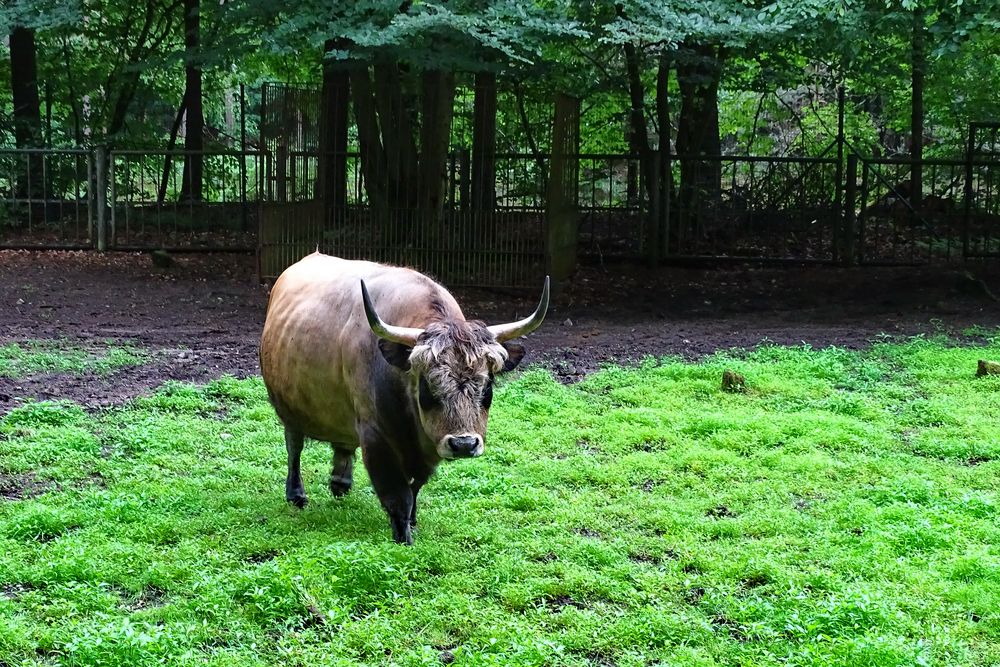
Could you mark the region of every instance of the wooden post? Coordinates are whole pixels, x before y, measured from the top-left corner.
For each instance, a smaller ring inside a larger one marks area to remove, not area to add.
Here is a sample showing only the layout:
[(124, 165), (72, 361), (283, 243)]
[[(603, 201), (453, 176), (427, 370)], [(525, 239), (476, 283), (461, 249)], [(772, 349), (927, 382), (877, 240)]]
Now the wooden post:
[(579, 99), (561, 93), (556, 95), (554, 111), (551, 162), (547, 187), (547, 203), (546, 220), (548, 228), (547, 239), (547, 249), (549, 273), (556, 282), (567, 279), (576, 269), (578, 258), (578, 215), (577, 204), (580, 103)]

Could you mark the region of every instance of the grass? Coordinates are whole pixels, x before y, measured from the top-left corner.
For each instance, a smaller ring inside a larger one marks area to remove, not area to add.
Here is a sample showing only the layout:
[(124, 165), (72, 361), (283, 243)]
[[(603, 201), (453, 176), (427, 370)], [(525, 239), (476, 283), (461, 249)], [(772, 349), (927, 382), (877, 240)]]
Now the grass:
[(65, 340), (47, 340), (0, 345), (0, 377), (18, 378), (45, 373), (68, 373), (80, 375), (91, 372), (102, 374), (110, 373), (121, 368), (139, 365), (145, 362), (148, 356), (142, 349), (129, 345), (116, 345), (109, 343), (99, 346), (81, 346)]
[[(697, 365), (666, 358), (629, 369), (609, 368), (574, 386), (560, 386), (544, 371), (527, 371), (498, 388), (485, 457), (443, 465), (421, 496), (421, 525), (414, 548), (392, 544), (388, 524), (360, 469), (352, 495), (334, 500), (325, 489), (329, 452), (317, 442), (307, 446), (303, 469), (312, 504), (302, 512), (284, 504), (282, 435), (259, 380), (221, 379), (201, 388), (175, 383), (119, 409), (91, 414), (71, 404), (29, 403), (0, 421), (0, 463), (8, 497), (19, 483), (25, 497), (0, 503), (0, 664), (170, 665), (651, 665), (993, 665), (1000, 662), (1000, 377), (974, 378), (977, 357), (1000, 357), (1000, 338), (982, 348), (955, 348), (940, 340), (876, 345), (864, 352), (773, 347), (712, 357)], [(747, 393), (725, 394), (718, 386), (725, 367), (746, 375)]]

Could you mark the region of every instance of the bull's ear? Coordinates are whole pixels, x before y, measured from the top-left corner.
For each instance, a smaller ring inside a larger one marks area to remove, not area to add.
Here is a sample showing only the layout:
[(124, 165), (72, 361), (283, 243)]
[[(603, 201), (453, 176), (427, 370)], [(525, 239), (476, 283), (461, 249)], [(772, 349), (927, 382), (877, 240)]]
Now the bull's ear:
[(392, 342), (382, 339), (378, 339), (378, 345), (379, 349), (384, 359), (390, 364), (404, 371), (408, 371), (410, 368), (409, 358), (412, 351), (412, 348), (399, 343)]
[(500, 373), (507, 372), (512, 370), (518, 366), (525, 354), (525, 348), (521, 345), (514, 343), (507, 342), (502, 344), (508, 353), (508, 357)]

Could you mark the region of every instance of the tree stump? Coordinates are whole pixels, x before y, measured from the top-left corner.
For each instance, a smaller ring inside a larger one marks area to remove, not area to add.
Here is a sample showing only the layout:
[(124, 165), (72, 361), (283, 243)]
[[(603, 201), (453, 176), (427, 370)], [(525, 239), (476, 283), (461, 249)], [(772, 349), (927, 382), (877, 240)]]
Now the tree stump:
[(722, 383), (722, 389), (727, 392), (734, 393), (745, 393), (747, 389), (747, 384), (744, 376), (731, 370), (727, 369), (723, 372)]
[(979, 360), (976, 375), (977, 377), (981, 377), (989, 375), (1000, 375), (1000, 362), (985, 360)]

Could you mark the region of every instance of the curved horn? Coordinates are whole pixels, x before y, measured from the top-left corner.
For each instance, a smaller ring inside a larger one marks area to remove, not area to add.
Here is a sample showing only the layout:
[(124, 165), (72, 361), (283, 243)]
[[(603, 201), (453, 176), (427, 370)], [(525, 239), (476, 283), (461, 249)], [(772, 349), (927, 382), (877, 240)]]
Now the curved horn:
[(423, 329), (418, 328), (402, 327), (390, 325), (383, 322), (376, 312), (373, 305), (364, 280), (361, 280), (362, 297), (366, 316), (371, 329), (376, 336), (383, 339), (410, 347), (414, 346)]
[(490, 326), (488, 328), (497, 341), (501, 343), (529, 333), (542, 324), (549, 304), (550, 278), (546, 275), (543, 287), (541, 298), (535, 312), (527, 318), (514, 322)]

